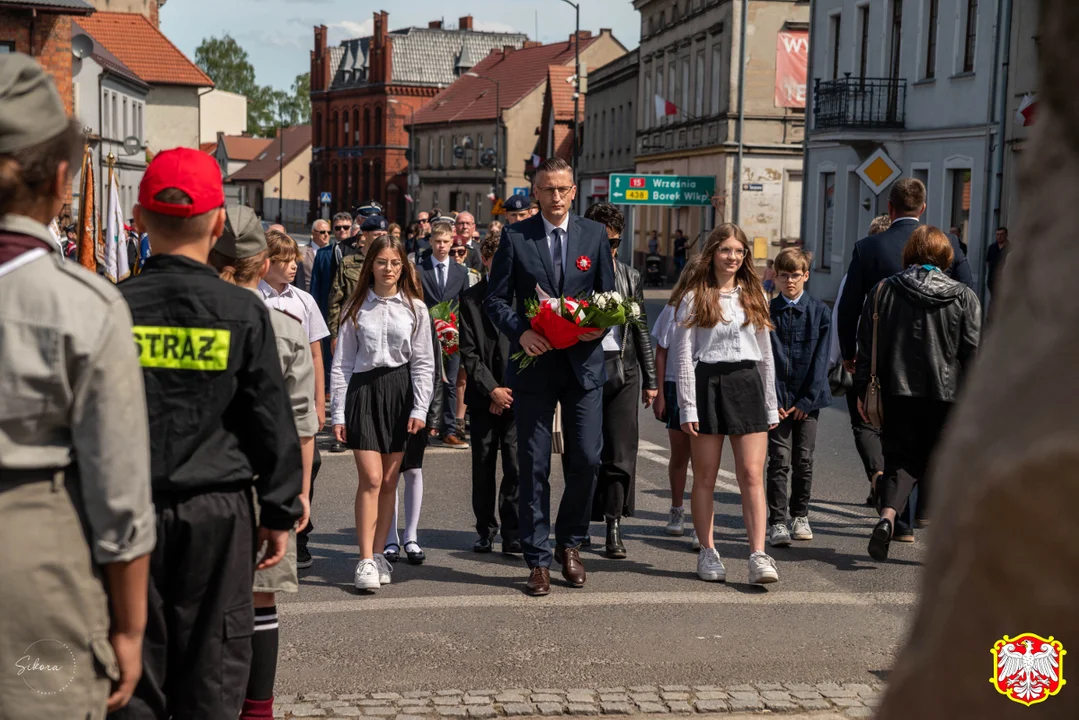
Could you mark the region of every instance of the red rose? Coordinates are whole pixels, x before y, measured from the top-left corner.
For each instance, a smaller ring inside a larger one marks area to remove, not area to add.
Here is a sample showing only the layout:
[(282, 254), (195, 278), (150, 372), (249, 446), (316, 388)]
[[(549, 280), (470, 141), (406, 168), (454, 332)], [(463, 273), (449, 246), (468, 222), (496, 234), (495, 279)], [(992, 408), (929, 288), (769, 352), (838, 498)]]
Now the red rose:
[(576, 260), (576, 264), (577, 268), (583, 272), (588, 270), (591, 266), (591, 261), (589, 257), (582, 255)]

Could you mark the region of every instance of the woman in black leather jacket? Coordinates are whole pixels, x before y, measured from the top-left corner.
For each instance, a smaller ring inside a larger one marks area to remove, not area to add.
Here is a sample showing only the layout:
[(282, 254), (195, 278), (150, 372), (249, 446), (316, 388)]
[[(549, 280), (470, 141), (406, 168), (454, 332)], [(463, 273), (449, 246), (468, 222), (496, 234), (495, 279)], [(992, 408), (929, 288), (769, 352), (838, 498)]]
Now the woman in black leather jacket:
[(870, 381), (875, 306), (878, 317), (876, 362), (883, 403), (882, 442), (885, 465), (884, 475), (878, 487), (881, 519), (874, 528), (869, 544), (869, 553), (875, 560), (886, 560), (897, 512), (904, 509), (916, 484), (919, 488), (917, 517), (922, 528), (927, 524), (927, 465), (975, 355), (980, 340), (981, 306), (974, 291), (944, 274), (953, 261), (953, 252), (948, 237), (936, 227), (920, 226), (911, 236), (902, 254), (905, 270), (881, 282), (867, 297), (859, 325), (858, 353), (854, 383), (858, 398), (863, 398)]

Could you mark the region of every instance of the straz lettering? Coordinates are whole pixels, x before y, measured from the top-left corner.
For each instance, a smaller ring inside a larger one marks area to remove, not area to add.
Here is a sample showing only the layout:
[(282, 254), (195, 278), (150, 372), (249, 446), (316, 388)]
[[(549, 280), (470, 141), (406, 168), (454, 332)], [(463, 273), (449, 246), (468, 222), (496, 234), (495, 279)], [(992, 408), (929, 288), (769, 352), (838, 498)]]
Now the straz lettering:
[(132, 331), (142, 367), (184, 370), (211, 371), (227, 370), (231, 336), (230, 330), (202, 328), (135, 326)]

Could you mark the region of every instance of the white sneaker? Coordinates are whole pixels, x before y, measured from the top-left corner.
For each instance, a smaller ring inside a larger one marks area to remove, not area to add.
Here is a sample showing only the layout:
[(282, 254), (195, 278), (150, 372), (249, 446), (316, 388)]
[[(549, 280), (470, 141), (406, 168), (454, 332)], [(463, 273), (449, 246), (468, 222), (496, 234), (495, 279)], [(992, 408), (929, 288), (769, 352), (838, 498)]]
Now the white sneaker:
[(670, 507), (669, 521), (665, 528), (666, 534), (670, 536), (684, 536), (685, 512), (684, 507)]
[(726, 578), (726, 570), (719, 555), (718, 551), (713, 548), (702, 548), (698, 554), (697, 569), (697, 576), (703, 580), (711, 582), (723, 582)]
[(771, 547), (787, 547), (791, 545), (791, 536), (784, 523), (773, 523), (768, 530), (768, 542)]
[(695, 552), (700, 551), (701, 547), (700, 541), (695, 532), (696, 531), (691, 531), (692, 535), (691, 550)]
[(807, 517), (796, 517), (792, 519), (790, 535), (794, 540), (803, 541), (808, 541), (813, 539), (813, 533)]
[(748, 562), (749, 570), (749, 582), (756, 584), (766, 584), (779, 581), (775, 560), (763, 552), (756, 552), (751, 554)]
[(359, 562), (356, 568), (354, 578), (354, 584), (357, 590), (376, 590), (380, 588), (379, 574), (377, 566), (374, 560), (368, 559), (364, 559)]
[(394, 571), (392, 566), (383, 554), (374, 554), (374, 561), (378, 574), (378, 578), (380, 585), (387, 585), (391, 583), (391, 573)]

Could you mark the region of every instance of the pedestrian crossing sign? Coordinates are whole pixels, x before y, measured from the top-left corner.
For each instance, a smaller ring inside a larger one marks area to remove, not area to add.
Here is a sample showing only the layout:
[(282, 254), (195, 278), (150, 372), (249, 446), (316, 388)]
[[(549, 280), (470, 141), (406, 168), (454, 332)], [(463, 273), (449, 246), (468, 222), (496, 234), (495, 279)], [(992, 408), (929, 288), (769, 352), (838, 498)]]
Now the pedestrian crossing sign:
[(319, 201), (321, 205), (322, 204), (327, 205), (331, 203), (332, 197), (330, 192), (321, 192)]
[(881, 147), (871, 155), (856, 169), (856, 173), (875, 194), (879, 195), (897, 179), (902, 173), (901, 169)]

